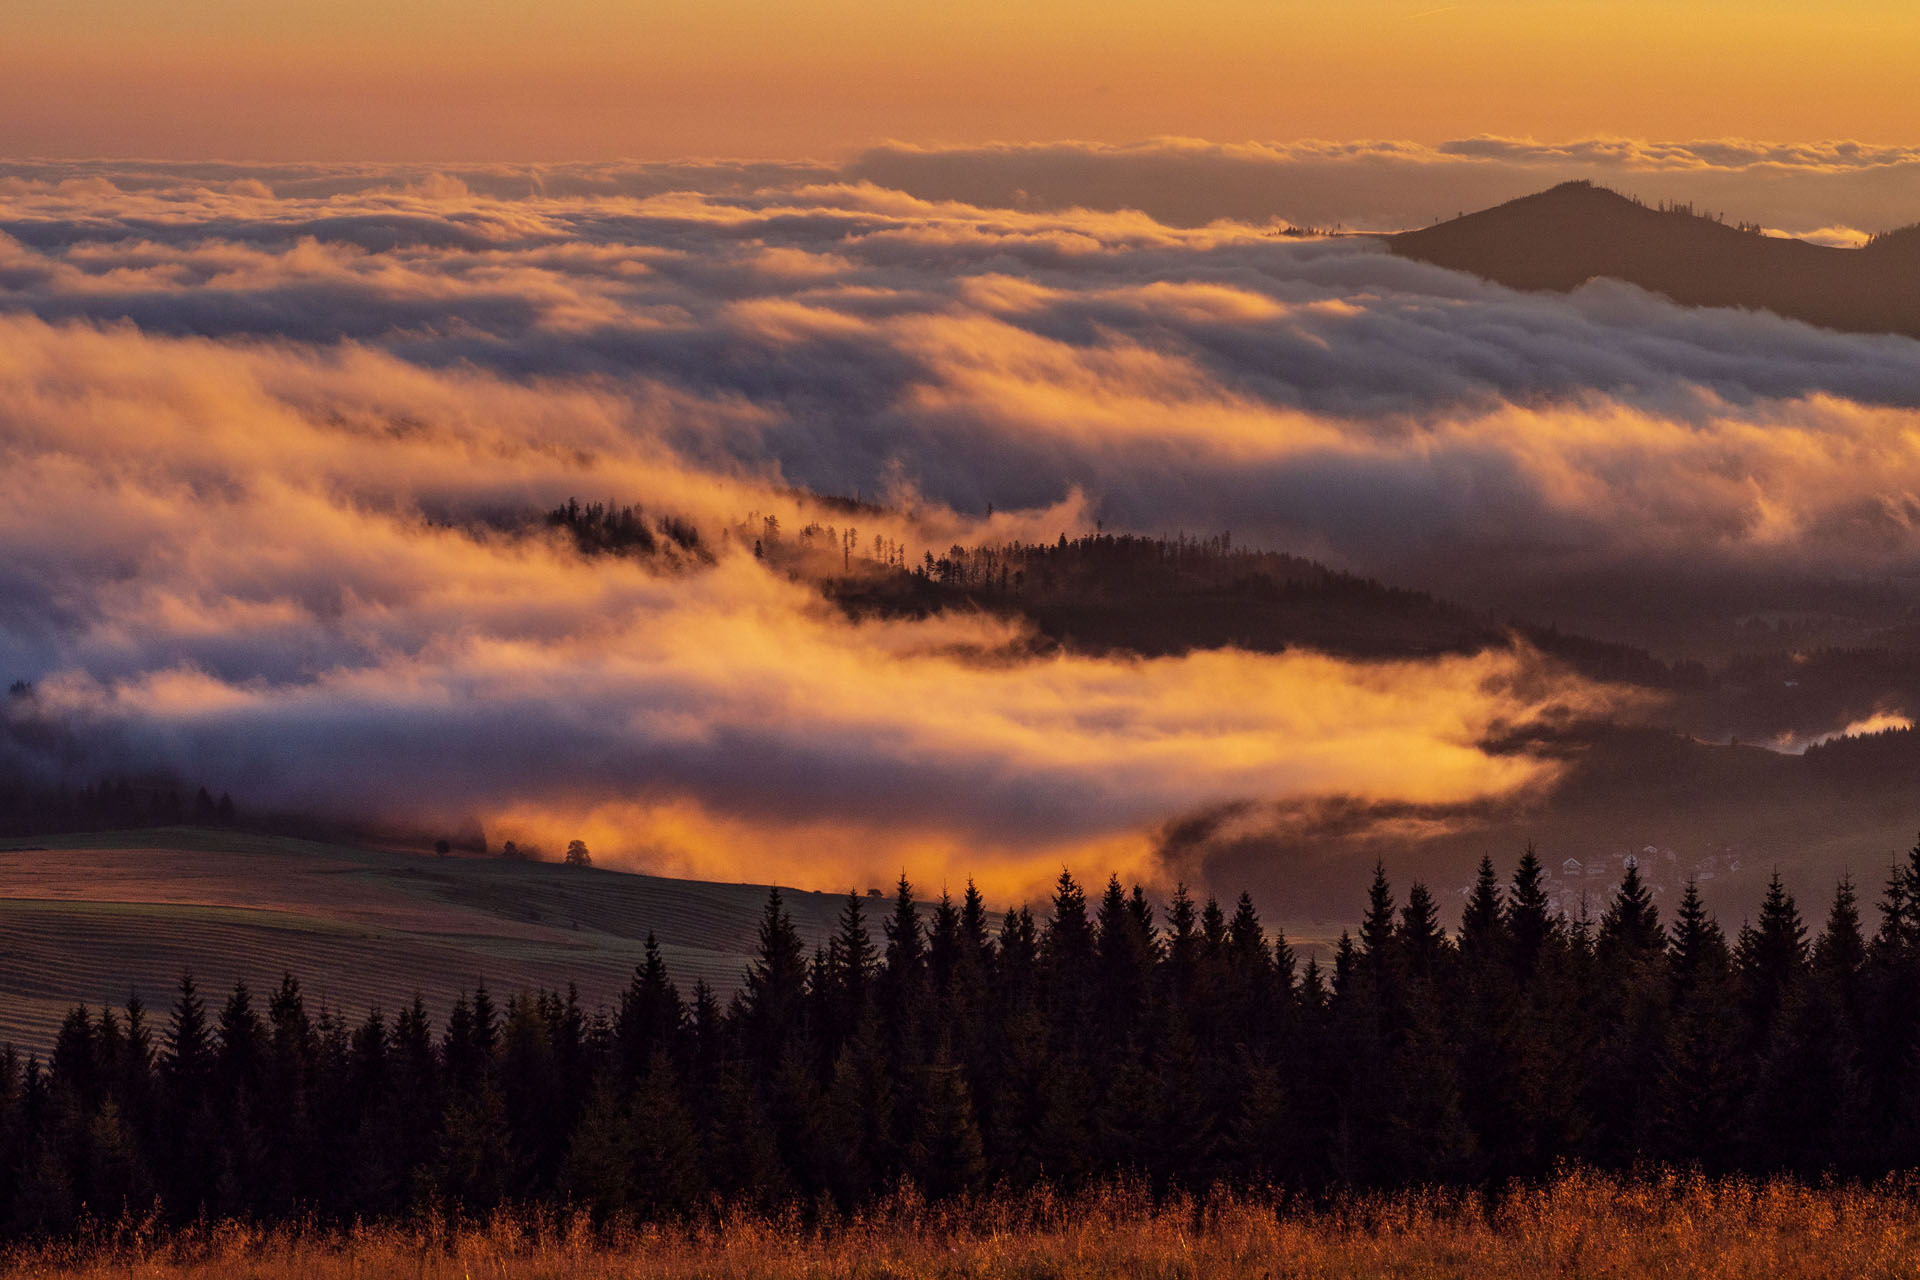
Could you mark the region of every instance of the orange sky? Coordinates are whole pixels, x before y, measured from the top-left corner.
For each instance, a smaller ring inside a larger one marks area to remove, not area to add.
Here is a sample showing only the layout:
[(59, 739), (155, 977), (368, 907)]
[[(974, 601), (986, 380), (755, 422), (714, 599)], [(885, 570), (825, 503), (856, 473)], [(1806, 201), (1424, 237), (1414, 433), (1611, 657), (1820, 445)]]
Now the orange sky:
[(558, 159), (712, 154), (833, 157), (886, 137), (930, 143), (1075, 138), (1118, 141), (1168, 133), (1223, 139), (1398, 137), (1427, 141), (1486, 132), (1553, 138), (1605, 134), (1911, 140), (1920, 10), (1908, 0), (1845, 0), (1824, 6), (1775, 0), (1344, 0), (1307, 4), (1281, 0), (967, 0), (885, 5), (866, 0), (711, 0), (645, 4), (616, 0), (177, 0), (10, 0), (0, 58), (0, 154), (262, 159)]

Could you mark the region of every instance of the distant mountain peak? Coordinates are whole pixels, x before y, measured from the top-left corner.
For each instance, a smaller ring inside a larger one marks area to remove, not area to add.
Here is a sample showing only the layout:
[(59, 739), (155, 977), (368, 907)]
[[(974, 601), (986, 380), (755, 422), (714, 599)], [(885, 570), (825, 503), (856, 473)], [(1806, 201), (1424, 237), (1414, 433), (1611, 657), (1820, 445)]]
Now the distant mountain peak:
[(1722, 217), (1681, 205), (1651, 207), (1630, 196), (1586, 180), (1575, 180), (1428, 227), (1387, 237), (1389, 248), (1398, 255), (1473, 274), (1518, 289), (1568, 292), (1595, 278), (1620, 279), (1686, 305), (1757, 309), (1843, 331), (1899, 333), (1920, 338), (1920, 225), (1876, 237), (1867, 250), (1839, 249), (1761, 233), (1757, 224), (1727, 225)]

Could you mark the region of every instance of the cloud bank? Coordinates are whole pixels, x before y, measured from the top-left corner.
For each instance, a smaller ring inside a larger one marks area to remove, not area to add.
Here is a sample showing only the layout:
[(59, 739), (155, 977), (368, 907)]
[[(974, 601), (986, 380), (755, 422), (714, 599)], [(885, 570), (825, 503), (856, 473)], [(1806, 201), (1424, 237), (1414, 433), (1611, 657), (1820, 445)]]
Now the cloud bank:
[[(426, 512), (511, 510), (598, 485), (691, 513), (715, 530), (746, 508), (806, 519), (805, 501), (749, 473), (688, 469), (654, 445), (649, 415), (673, 409), (476, 373), (425, 372), (381, 353), (169, 338), (18, 318), (0, 323), (0, 413), (8, 454), (0, 528), (10, 555), (0, 659), (38, 679), (6, 708), (15, 767), (142, 770), (166, 763), (266, 805), (452, 827), (478, 816), (497, 841), (590, 834), (605, 861), (710, 877), (865, 881), (905, 862), (927, 877), (975, 874), (1004, 893), (1034, 888), (1065, 859), (1155, 874), (1149, 832), (1165, 815), (1246, 795), (1377, 791), (1437, 803), (1509, 794), (1550, 778), (1551, 763), (1479, 745), (1512, 727), (1598, 710), (1608, 695), (1519, 653), (1382, 665), (1222, 651), (1142, 662), (1066, 654), (1029, 660), (1017, 627), (975, 616), (857, 624), (723, 536), (713, 567), (586, 558), (560, 539), (438, 523)], [(1036, 535), (1042, 523), (1077, 518), (1068, 509), (999, 515), (992, 526), (936, 511), (877, 527), (901, 536)]]
[(1498, 203), (1565, 181), (1586, 178), (1648, 199), (1685, 202), (1795, 234), (1886, 230), (1920, 220), (1920, 148), (1841, 141), (1797, 145), (1722, 138), (1668, 143), (1607, 137), (1552, 144), (1488, 135), (1433, 145), (1393, 141), (1224, 144), (1172, 137), (1134, 144), (1048, 143), (941, 149), (895, 144), (872, 148), (849, 165), (851, 175), (928, 198), (1024, 208), (1138, 209), (1172, 225), (1197, 226), (1221, 219), (1371, 230), (1403, 230)]
[[(1920, 401), (1911, 339), (1834, 335), (1764, 315), (1689, 311), (1608, 283), (1565, 297), (1523, 296), (1382, 253), (1365, 240), (1287, 240), (1236, 207), (1139, 213), (1130, 201), (940, 188), (928, 169), (1165, 174), (1166, 163), (1279, 168), (1322, 201), (1357, 199), (1359, 174), (1402, 202), (1427, 196), (1409, 172), (1542, 185), (1558, 165), (1792, 187), (1812, 218), (1825, 183), (1907, 180), (1911, 156), (1859, 149), (1480, 142), (1442, 149), (1301, 147), (1269, 154), (1173, 143), (1138, 149), (872, 154), (847, 167), (714, 164), (459, 169), (40, 164), (0, 167), (0, 674), (35, 681), (35, 696), (7, 707), (15, 765), (54, 773), (169, 764), (263, 802), (449, 823), (474, 815), (498, 838), (588, 835), (604, 857), (663, 870), (835, 884), (913, 865), (922, 876), (982, 872), (1013, 892), (1073, 861), (1150, 869), (1167, 823), (1241, 802), (1342, 796), (1417, 807), (1484, 802), (1551, 785), (1555, 762), (1481, 744), (1623, 702), (1523, 651), (1391, 665), (1217, 651), (1149, 661), (1030, 655), (1016, 629), (978, 617), (852, 625), (721, 534), (749, 511), (863, 526), (922, 551), (978, 538), (1046, 538), (1087, 529), (1216, 530), (1506, 610), (1561, 599), (1650, 628), (1733, 582), (1903, 580), (1920, 568)], [(699, 522), (719, 554), (711, 568), (596, 560), (506, 525), (569, 496), (639, 503)], [(805, 504), (793, 487), (897, 501), (903, 515), (849, 517)]]

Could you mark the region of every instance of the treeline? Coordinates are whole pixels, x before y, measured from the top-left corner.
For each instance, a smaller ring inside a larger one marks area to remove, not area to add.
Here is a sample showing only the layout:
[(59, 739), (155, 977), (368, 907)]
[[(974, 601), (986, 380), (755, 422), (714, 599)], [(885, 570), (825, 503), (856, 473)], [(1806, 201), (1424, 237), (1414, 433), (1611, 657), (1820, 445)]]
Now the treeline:
[(1230, 533), (1166, 538), (1098, 532), (1071, 539), (1063, 533), (1055, 542), (1014, 542), (967, 547), (955, 543), (943, 556), (927, 551), (912, 572), (921, 579), (965, 590), (1031, 591), (1041, 597), (1108, 592), (1130, 594), (1146, 589), (1238, 587), (1251, 584), (1282, 592), (1325, 591), (1386, 598), (1405, 608), (1429, 608), (1437, 602), (1424, 593), (1387, 587), (1375, 581), (1344, 574), (1300, 557), (1233, 546)]
[(567, 502), (545, 513), (543, 523), (570, 536), (577, 548), (585, 554), (617, 554), (652, 556), (658, 553), (680, 553), (700, 559), (710, 559), (696, 525), (674, 514), (650, 516), (640, 506), (593, 503), (583, 505), (571, 497)]
[(1892, 726), (1882, 729), (1844, 735), (1810, 743), (1802, 754), (1811, 766), (1836, 779), (1856, 778), (1864, 772), (1886, 772), (1897, 770), (1904, 777), (1911, 777), (1913, 768), (1920, 763), (1920, 728)]
[(107, 777), (75, 787), (63, 782), (47, 785), (9, 761), (18, 749), (43, 750), (47, 740), (58, 740), (53, 727), (41, 718), (35, 686), (28, 680), (14, 680), (8, 688), (5, 703), (0, 705), (0, 837), (11, 838), (67, 833), (181, 825), (231, 826), (238, 818), (234, 802), (225, 791), (216, 796), (207, 788), (164, 777)]
[(53, 834), (188, 825), (208, 827), (234, 825), (238, 817), (233, 799), (224, 791), (216, 798), (204, 785), (190, 792), (173, 783), (134, 783), (124, 778), (75, 787), (46, 786), (0, 777), (0, 837), (14, 838)]
[(1710, 680), (1699, 662), (1666, 662), (1646, 650), (1478, 613), (1421, 591), (1397, 587), (1287, 554), (1235, 546), (1230, 534), (1167, 538), (1097, 533), (1053, 542), (951, 547), (944, 556), (923, 553), (921, 564), (877, 581), (857, 578), (829, 584), (829, 592), (855, 613), (921, 611), (956, 604), (1023, 611), (1048, 635), (1153, 654), (1227, 642), (1266, 652), (1299, 645), (1362, 656), (1471, 652), (1505, 645), (1511, 633), (1591, 677), (1668, 688), (1703, 688)]
[[(1165, 611), (1204, 596), (1305, 617), (1313, 611), (1390, 616), (1418, 621), (1454, 642), (1477, 645), (1502, 641), (1503, 631), (1488, 620), (1422, 592), (1392, 587), (1288, 554), (1234, 546), (1230, 534), (1170, 538), (1094, 533), (1070, 539), (1064, 533), (1055, 541), (950, 546), (942, 555), (927, 549), (916, 563), (896, 544), (883, 544), (879, 555), (865, 559), (868, 572), (825, 584), (830, 595), (854, 612), (921, 612), (956, 605), (1027, 611), (1044, 623), (1051, 609), (1089, 607), (1120, 611), (1121, 617)], [(798, 534), (799, 546), (807, 547), (813, 525)], [(850, 544), (859, 548), (856, 530)]]
[[(1160, 537), (1098, 532), (1053, 541), (953, 544), (943, 553), (912, 549), (888, 534), (816, 520), (788, 529), (774, 516), (753, 512), (718, 535), (791, 576), (815, 581), (829, 598), (853, 616), (922, 616), (956, 606), (1024, 616), (1053, 642), (1155, 655), (1230, 644), (1259, 651), (1277, 651), (1295, 645), (1367, 657), (1468, 653), (1505, 645), (1513, 634), (1592, 678), (1697, 690), (1711, 685), (1706, 668), (1696, 661), (1665, 662), (1647, 650), (1475, 612), (1418, 590), (1396, 587), (1294, 555), (1235, 545), (1230, 533)], [(694, 525), (676, 516), (649, 516), (639, 507), (570, 501), (543, 515), (544, 525), (567, 532), (582, 552), (708, 564), (713, 554)], [(852, 499), (807, 495), (814, 504), (849, 517), (882, 517), (884, 509)]]
[(1178, 891), (1163, 910), (1112, 880), (1095, 903), (1064, 873), (1047, 909), (990, 919), (978, 892), (922, 905), (903, 880), (874, 937), (863, 898), (851, 894), (832, 940), (809, 955), (775, 890), (765, 906), (757, 958), (727, 1005), (702, 984), (683, 1000), (653, 942), (616, 1010), (589, 1011), (570, 993), (518, 994), (499, 1009), (483, 987), (457, 1001), (437, 1033), (422, 1003), (354, 1023), (307, 1007), (292, 977), (262, 1002), (242, 987), (211, 1004), (186, 980), (159, 1026), (143, 1009), (71, 1011), (48, 1061), (0, 1059), (0, 1222), (14, 1236), (70, 1230), (80, 1217), (158, 1210), (164, 1219), (383, 1219), (429, 1207), (483, 1213), (504, 1204), (577, 1204), (606, 1222), (696, 1213), (715, 1203), (855, 1208), (908, 1180), (936, 1198), (988, 1187), (1074, 1189), (1124, 1174), (1155, 1188), (1473, 1185), (1544, 1176), (1565, 1160), (1616, 1170), (1662, 1161), (1721, 1171), (1869, 1177), (1920, 1161), (1920, 847), (1888, 879), (1878, 929), (1866, 937), (1851, 885), (1842, 884), (1815, 939), (1776, 876), (1753, 922), (1729, 940), (1690, 888), (1668, 928), (1631, 867), (1598, 921), (1552, 915), (1531, 850), (1504, 888), (1485, 862), (1453, 934), (1420, 884), (1399, 903), (1383, 871), (1376, 876), (1358, 933), (1343, 937), (1330, 965), (1300, 964), (1243, 895), (1231, 912)]
[(1912, 249), (1920, 246), (1920, 224), (1910, 224), (1892, 230), (1876, 233), (1870, 236), (1864, 247), (1885, 251), (1891, 249)]

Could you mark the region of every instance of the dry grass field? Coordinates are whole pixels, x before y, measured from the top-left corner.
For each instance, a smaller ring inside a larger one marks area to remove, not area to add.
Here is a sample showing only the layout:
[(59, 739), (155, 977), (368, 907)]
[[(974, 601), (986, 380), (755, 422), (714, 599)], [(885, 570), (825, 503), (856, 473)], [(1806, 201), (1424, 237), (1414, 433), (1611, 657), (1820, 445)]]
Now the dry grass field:
[(1694, 1277), (1811, 1280), (1815, 1277), (1909, 1277), (1920, 1271), (1920, 1211), (1910, 1187), (1835, 1189), (1672, 1176), (1632, 1182), (1575, 1172), (1544, 1189), (1514, 1195), (1490, 1209), (1474, 1198), (1428, 1194), (1362, 1199), (1326, 1210), (1295, 1210), (1235, 1199), (1156, 1206), (1122, 1192), (1058, 1201), (1044, 1197), (936, 1210), (904, 1200), (869, 1218), (812, 1230), (793, 1223), (740, 1220), (698, 1230), (605, 1235), (582, 1221), (500, 1221), (488, 1227), (372, 1228), (340, 1234), (262, 1233), (240, 1226), (218, 1227), (187, 1240), (160, 1242), (133, 1232), (88, 1244), (18, 1251), (4, 1258), (5, 1274), (31, 1280), (384, 1280), (899, 1280), (1338, 1280), (1380, 1277), (1540, 1280), (1545, 1277)]
[[(754, 944), (767, 887), (706, 883), (497, 859), (440, 858), (225, 831), (183, 828), (0, 842), (0, 1042), (43, 1051), (67, 1008), (78, 1002), (119, 1005), (136, 992), (160, 1020), (182, 972), (190, 970), (211, 1002), (242, 978), (261, 993), (292, 971), (312, 999), (357, 1019), (375, 1004), (391, 1011), (420, 992), (438, 1022), (457, 992), (484, 980), (499, 996), (526, 987), (577, 984), (587, 1005), (611, 1004), (639, 961), (648, 931), (656, 933), (673, 974), (686, 990), (703, 977), (724, 994), (736, 986)], [(795, 891), (786, 896), (797, 926), (810, 943), (828, 931), (842, 904), (837, 896)]]

